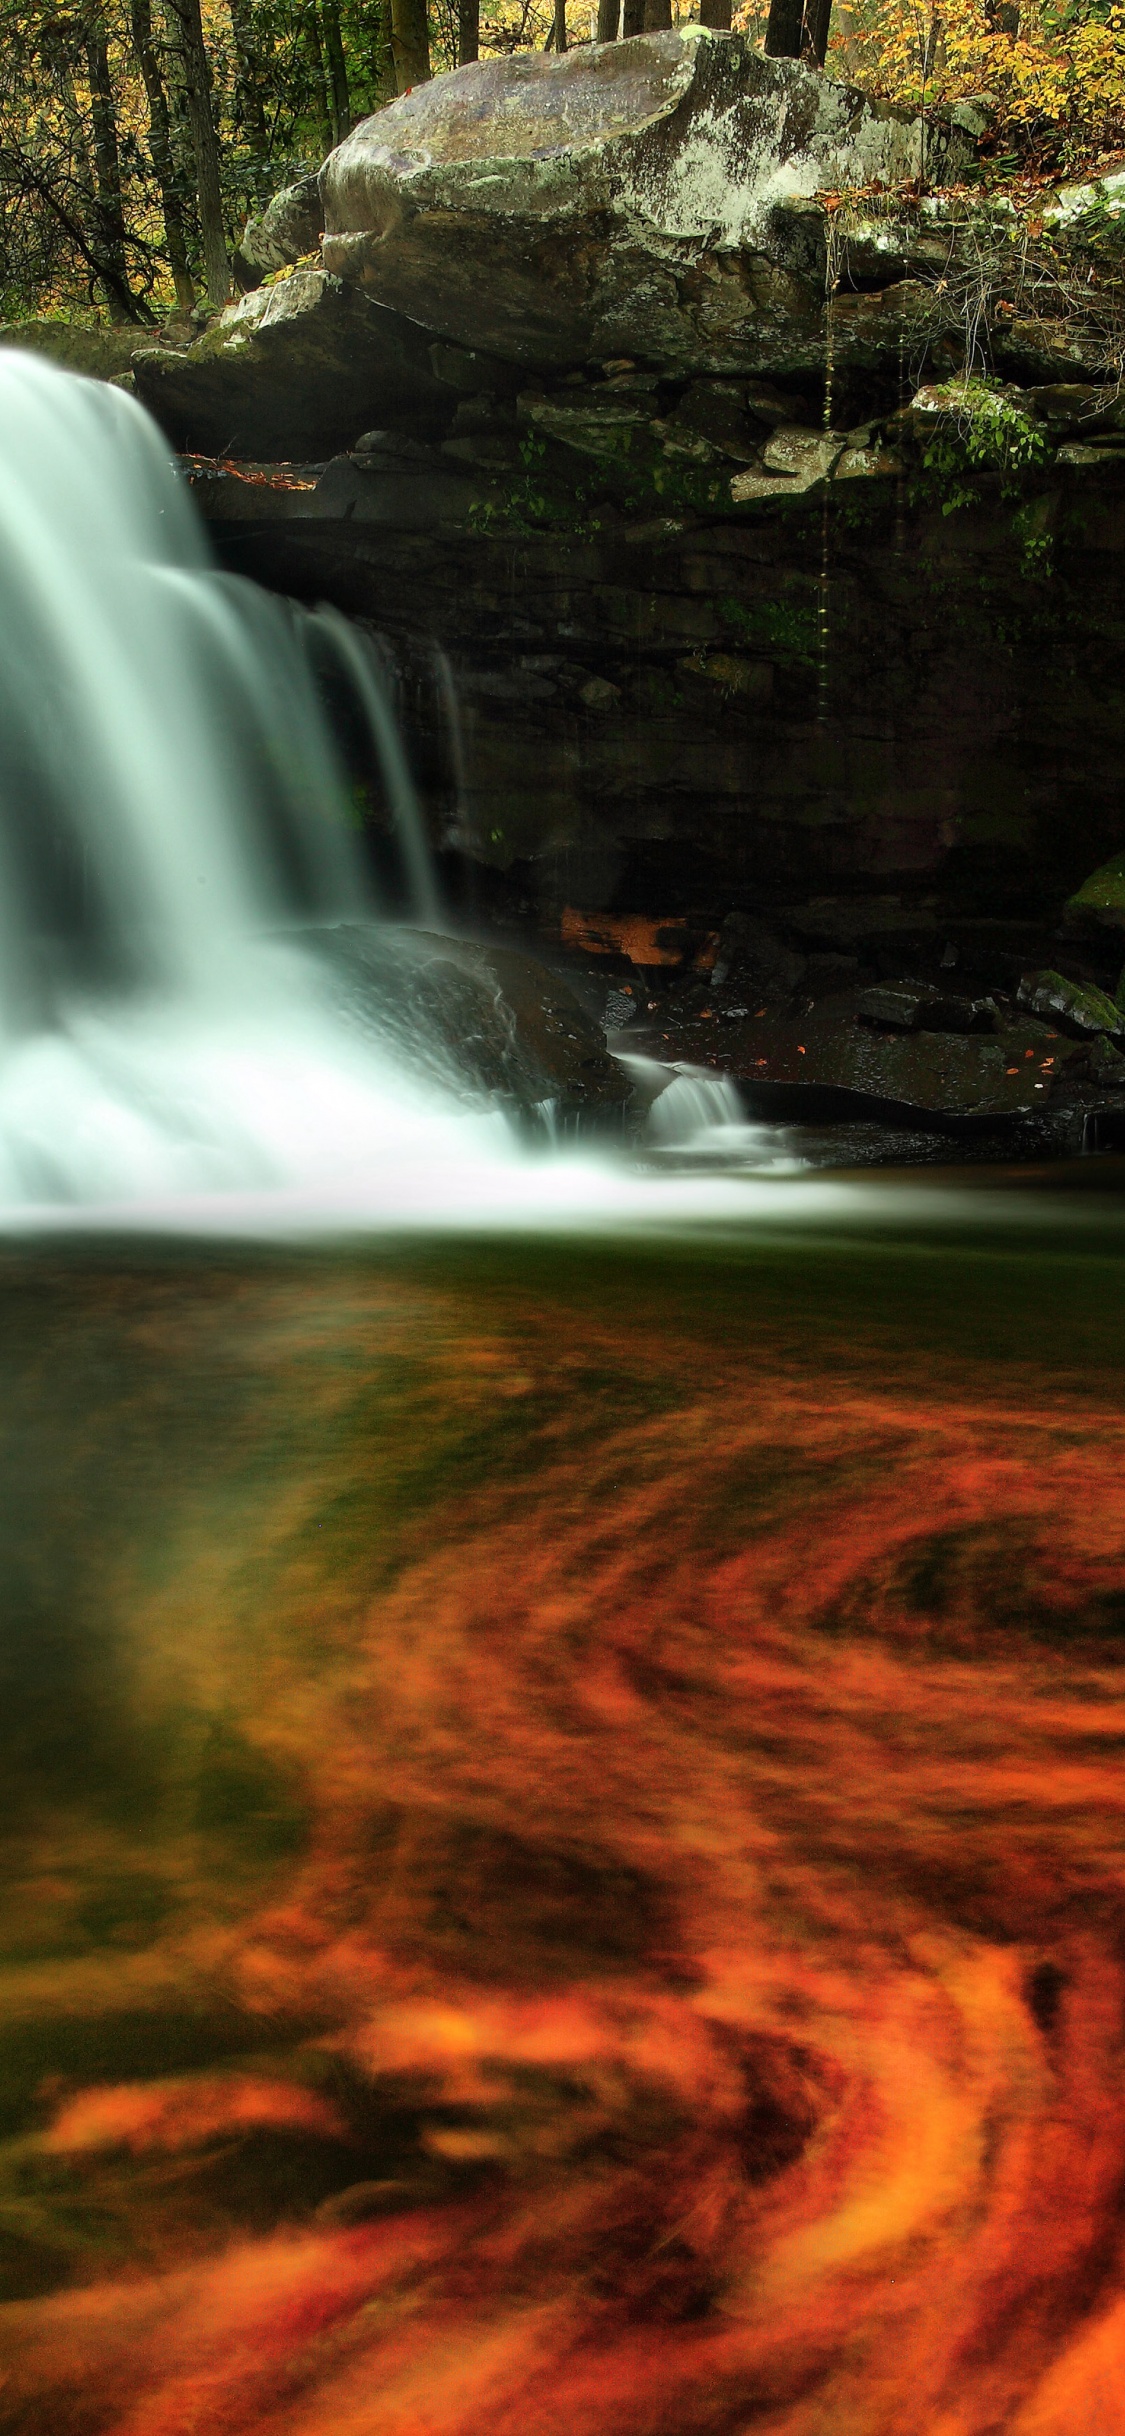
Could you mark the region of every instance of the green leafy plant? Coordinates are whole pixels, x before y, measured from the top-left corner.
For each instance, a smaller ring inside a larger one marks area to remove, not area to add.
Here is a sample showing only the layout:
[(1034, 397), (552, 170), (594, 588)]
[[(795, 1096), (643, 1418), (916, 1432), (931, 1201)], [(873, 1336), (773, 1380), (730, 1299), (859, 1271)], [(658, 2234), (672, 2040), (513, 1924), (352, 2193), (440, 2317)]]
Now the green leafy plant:
[(979, 476), (999, 475), (1002, 498), (1021, 497), (1029, 475), (1046, 462), (1051, 454), (1049, 437), (1032, 415), (1017, 401), (1009, 397), (998, 384), (982, 378), (971, 378), (948, 384), (939, 395), (946, 410), (922, 450), (923, 477), (914, 486), (916, 505), (939, 505), (944, 516), (977, 503), (981, 495)]

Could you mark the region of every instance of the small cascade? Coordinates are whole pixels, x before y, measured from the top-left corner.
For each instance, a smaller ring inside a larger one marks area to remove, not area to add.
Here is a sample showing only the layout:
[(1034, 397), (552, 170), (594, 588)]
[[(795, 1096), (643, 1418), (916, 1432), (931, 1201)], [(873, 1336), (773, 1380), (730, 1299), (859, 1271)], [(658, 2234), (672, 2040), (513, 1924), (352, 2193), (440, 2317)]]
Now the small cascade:
[(459, 694), (449, 654), (442, 645), (435, 643), (432, 647), (435, 688), (440, 706), (449, 756), (453, 798), (451, 826), (455, 835), (460, 835), (467, 798), (466, 768), (463, 724)]
[(630, 1076), (638, 1104), (645, 1109), (642, 1132), (644, 1150), (674, 1164), (698, 1161), (717, 1167), (741, 1165), (759, 1170), (781, 1164), (788, 1173), (798, 1164), (785, 1157), (776, 1129), (748, 1121), (736, 1083), (728, 1076), (684, 1063), (666, 1064), (641, 1054), (617, 1051), (617, 1061)]
[(673, 1071), (673, 1078), (654, 1100), (648, 1119), (649, 1138), (655, 1143), (668, 1148), (690, 1148), (703, 1138), (735, 1127), (741, 1130), (746, 1122), (736, 1085), (727, 1077), (679, 1064)]
[(431, 853), (418, 796), (405, 751), (393, 697), (393, 683), (375, 647), (365, 643), (355, 628), (335, 609), (323, 606), (315, 615), (319, 628), (326, 636), (364, 716), (376, 752), (394, 828), (400, 848), (412, 918), (432, 929), (440, 925), (441, 909)]

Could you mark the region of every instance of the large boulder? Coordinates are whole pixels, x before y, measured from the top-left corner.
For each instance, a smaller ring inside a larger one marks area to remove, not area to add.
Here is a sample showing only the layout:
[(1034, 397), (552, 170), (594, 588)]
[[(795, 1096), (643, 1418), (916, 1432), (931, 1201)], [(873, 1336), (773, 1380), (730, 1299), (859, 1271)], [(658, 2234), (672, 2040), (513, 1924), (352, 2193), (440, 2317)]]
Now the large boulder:
[[(540, 368), (625, 355), (684, 370), (734, 372), (822, 361), (825, 294), (825, 214), (813, 202), (823, 191), (900, 185), (918, 177), (923, 139), (921, 123), (798, 62), (766, 58), (741, 38), (691, 26), (613, 44), (585, 45), (556, 59), (539, 54), (488, 60), (416, 88), (359, 126), (330, 157), (321, 174), (326, 268), (437, 332)], [(965, 139), (951, 126), (926, 132), (927, 173), (937, 176)]]
[(630, 1078), (607, 1050), (603, 1029), (592, 1021), (565, 980), (517, 948), (369, 923), (347, 923), (303, 932), (304, 942), (323, 958), (328, 999), (351, 1027), (389, 1053), (399, 1067), (479, 1108), (497, 1108), (530, 1133), (622, 1131), (633, 1096)]

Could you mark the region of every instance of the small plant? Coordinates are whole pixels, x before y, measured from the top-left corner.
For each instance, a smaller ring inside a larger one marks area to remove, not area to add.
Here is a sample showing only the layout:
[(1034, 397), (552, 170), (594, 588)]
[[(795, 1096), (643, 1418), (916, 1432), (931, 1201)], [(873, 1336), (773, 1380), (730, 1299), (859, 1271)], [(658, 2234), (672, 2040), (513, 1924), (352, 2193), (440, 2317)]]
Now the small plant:
[(981, 378), (971, 378), (948, 384), (940, 395), (946, 410), (922, 451), (923, 478), (913, 486), (917, 505), (939, 504), (943, 515), (977, 503), (980, 496), (979, 475), (999, 475), (1002, 498), (1021, 497), (1028, 476), (1049, 458), (1051, 451), (1048, 435), (1030, 413), (996, 384)]
[(791, 601), (763, 602), (749, 605), (727, 596), (719, 599), (718, 608), (725, 622), (748, 644), (768, 652), (773, 659), (783, 665), (810, 666), (815, 662), (818, 635), (816, 607)]

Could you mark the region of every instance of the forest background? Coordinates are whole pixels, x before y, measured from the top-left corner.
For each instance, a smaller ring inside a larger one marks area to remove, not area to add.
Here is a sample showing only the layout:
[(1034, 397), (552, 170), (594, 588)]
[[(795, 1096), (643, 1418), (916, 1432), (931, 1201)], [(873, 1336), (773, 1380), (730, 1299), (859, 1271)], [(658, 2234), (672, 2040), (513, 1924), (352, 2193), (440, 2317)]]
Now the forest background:
[[(478, 57), (624, 37), (698, 13), (694, 0), (541, 0), (0, 0), (0, 316), (9, 323), (40, 314), (144, 323), (192, 315), (198, 325), (236, 290), (232, 259), (243, 224), (277, 191), (315, 167), (355, 123), (410, 86)], [(1013, 180), (1025, 198), (1038, 181), (1118, 161), (1125, 141), (1125, 7), (1116, 0), (836, 0), (769, 0), (734, 0), (733, 27), (770, 51), (824, 58), (829, 71), (912, 108), (934, 109), (955, 98), (984, 98), (991, 128), (980, 173), (988, 181)], [(731, 0), (700, 0), (707, 23), (731, 24)]]

